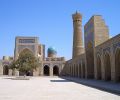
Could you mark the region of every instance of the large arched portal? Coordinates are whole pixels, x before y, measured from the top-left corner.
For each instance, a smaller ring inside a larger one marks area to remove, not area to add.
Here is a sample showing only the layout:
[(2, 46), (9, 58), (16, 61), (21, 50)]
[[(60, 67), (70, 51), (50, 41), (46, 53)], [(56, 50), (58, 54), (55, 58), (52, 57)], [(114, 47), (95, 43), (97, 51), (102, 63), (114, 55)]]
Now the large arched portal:
[(115, 69), (116, 77), (116, 81), (120, 81), (120, 49), (117, 49), (116, 53), (115, 54)]
[(97, 56), (97, 79), (101, 79), (101, 73), (102, 75), (101, 68), (101, 61), (100, 56)]
[(104, 57), (104, 63), (105, 67), (104, 65), (105, 69), (105, 80), (111, 80), (111, 67), (110, 60), (110, 56), (107, 52)]
[(8, 65), (4, 65), (3, 70), (3, 75), (8, 75), (9, 71), (9, 69)]
[(44, 68), (44, 74), (45, 76), (49, 76), (50, 74), (50, 69), (48, 65), (45, 65)]
[(24, 48), (24, 49), (20, 51), (19, 56), (22, 55), (26, 54), (25, 53), (34, 55), (32, 51), (30, 49), (26, 48)]
[(53, 74), (54, 76), (58, 76), (59, 74), (59, 70), (58, 66), (54, 66), (53, 69)]
[[(28, 58), (30, 57), (30, 58), (34, 56), (33, 52), (28, 48), (26, 48), (22, 49), (19, 53), (19, 58), (20, 58), (24, 59), (24, 61), (26, 65), (28, 60), (29, 62)], [(33, 70), (30, 68), (28, 68), (29, 66), (25, 68), (27, 69), (25, 73), (23, 70), (19, 70), (19, 75), (22, 76), (25, 74), (28, 76), (33, 76)]]

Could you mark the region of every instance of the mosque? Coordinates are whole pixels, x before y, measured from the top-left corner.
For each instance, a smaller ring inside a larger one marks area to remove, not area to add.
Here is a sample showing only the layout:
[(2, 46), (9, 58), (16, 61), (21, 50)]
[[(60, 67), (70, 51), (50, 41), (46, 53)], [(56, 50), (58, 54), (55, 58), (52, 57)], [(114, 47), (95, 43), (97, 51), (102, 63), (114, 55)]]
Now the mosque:
[(1, 71), (3, 75), (20, 75), (22, 74), (17, 71), (17, 69), (14, 73), (11, 69), (8, 68), (9, 64), (14, 60), (12, 59), (17, 60), (19, 56), (22, 52), (28, 51), (34, 54), (35, 57), (39, 59), (39, 66), (36, 70), (31, 73), (31, 75), (36, 76), (54, 76), (58, 75), (57, 76), (62, 74), (62, 70), (64, 66), (65, 62), (65, 58), (63, 57), (57, 57), (57, 51), (52, 47), (48, 48), (47, 53), (48, 54), (46, 58), (45, 55), (45, 45), (41, 44), (39, 44), (39, 38), (37, 37), (16, 37), (15, 42), (14, 58), (12, 57), (5, 57), (4, 55), (2, 63), (3, 67), (2, 71)]
[[(11, 62), (14, 59), (18, 59), (20, 53), (25, 51), (27, 50), (32, 52), (39, 60), (40, 65), (37, 71), (33, 72), (33, 76), (48, 75), (52, 76), (55, 75), (63, 75), (73, 77), (84, 78), (88, 79), (89, 78), (94, 78), (100, 80), (102, 80), (120, 82), (120, 34), (112, 38), (110, 38), (109, 33), (109, 29), (101, 15), (93, 15), (87, 23), (85, 24), (84, 29), (84, 33), (83, 35), (82, 32), (82, 16), (80, 13), (76, 12), (76, 13), (72, 15), (73, 23), (73, 48), (72, 59), (71, 59), (67, 61), (66, 62), (64, 57), (57, 57), (57, 53), (55, 49), (51, 47), (49, 48), (48, 49), (48, 54), (46, 58), (45, 55), (45, 45), (37, 43), (39, 41), (38, 37), (16, 37), (15, 42), (15, 46), (14, 57), (3, 57), (3, 59), (0, 63), (0, 74), (5, 75), (12, 75), (12, 71), (8, 70), (8, 66)], [(83, 36), (84, 34), (84, 44), (83, 41)]]

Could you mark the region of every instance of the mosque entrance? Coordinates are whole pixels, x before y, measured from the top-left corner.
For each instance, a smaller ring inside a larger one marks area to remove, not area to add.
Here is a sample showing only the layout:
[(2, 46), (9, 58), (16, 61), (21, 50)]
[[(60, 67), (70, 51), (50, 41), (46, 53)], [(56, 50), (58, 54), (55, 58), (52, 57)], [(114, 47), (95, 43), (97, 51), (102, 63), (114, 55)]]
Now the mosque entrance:
[(8, 75), (8, 71), (9, 71), (8, 65), (4, 65), (3, 70), (3, 75)]
[(58, 66), (54, 66), (53, 69), (53, 74), (54, 76), (58, 76), (59, 74), (59, 70)]
[(50, 71), (49, 72), (50, 69), (48, 65), (45, 65), (44, 68), (44, 74), (45, 76), (49, 76), (50, 74), (49, 75)]

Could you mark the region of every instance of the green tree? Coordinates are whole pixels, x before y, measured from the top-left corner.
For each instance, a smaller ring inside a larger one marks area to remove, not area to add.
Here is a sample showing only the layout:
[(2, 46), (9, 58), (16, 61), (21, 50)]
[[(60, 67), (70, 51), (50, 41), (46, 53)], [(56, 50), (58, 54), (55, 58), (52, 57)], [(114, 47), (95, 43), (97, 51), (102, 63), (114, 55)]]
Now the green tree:
[(10, 69), (14, 69), (17, 68), (16, 65), (16, 61), (14, 60), (10, 63), (9, 67)]
[(17, 60), (15, 61), (13, 61), (12, 65), (11, 63), (11, 68), (15, 68), (19, 70), (21, 72), (25, 74), (29, 72), (33, 72), (33, 70), (37, 70), (35, 69), (39, 66), (39, 62), (38, 59), (34, 56), (32, 52), (28, 50), (23, 50), (20, 54)]

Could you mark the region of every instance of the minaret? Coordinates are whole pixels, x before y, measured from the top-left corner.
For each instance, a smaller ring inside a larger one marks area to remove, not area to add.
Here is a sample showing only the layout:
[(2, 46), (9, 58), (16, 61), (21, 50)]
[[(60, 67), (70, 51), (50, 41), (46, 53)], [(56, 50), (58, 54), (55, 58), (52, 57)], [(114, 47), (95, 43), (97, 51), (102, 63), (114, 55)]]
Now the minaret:
[(76, 13), (72, 15), (73, 21), (73, 54), (72, 58), (74, 58), (83, 53), (83, 48), (84, 50), (83, 46), (82, 33), (82, 15), (80, 13), (76, 12)]

